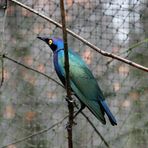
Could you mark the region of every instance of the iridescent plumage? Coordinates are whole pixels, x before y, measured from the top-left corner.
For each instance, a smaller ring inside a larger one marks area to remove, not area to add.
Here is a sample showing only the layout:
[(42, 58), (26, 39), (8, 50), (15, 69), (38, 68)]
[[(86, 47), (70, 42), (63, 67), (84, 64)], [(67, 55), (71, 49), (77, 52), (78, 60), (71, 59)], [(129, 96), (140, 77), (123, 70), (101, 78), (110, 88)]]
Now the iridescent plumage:
[[(83, 106), (87, 106), (88, 108), (96, 117), (98, 119), (104, 124), (106, 124), (106, 121), (104, 116), (105, 114), (106, 113), (110, 121), (113, 126), (118, 124), (117, 123), (116, 120), (112, 114), (105, 100), (102, 92), (97, 82), (92, 73), (87, 66), (80, 56), (75, 53), (74, 51), (70, 50), (69, 51), (69, 62), (70, 68), (69, 66), (70, 78), (70, 85), (72, 90), (80, 101), (82, 105), (82, 109), (85, 107)], [(64, 85), (65, 85), (65, 78), (64, 59), (64, 44), (61, 38), (53, 38), (37, 37), (40, 39), (46, 42), (52, 50), (54, 55), (53, 61), (54, 63), (55, 70), (58, 76)]]

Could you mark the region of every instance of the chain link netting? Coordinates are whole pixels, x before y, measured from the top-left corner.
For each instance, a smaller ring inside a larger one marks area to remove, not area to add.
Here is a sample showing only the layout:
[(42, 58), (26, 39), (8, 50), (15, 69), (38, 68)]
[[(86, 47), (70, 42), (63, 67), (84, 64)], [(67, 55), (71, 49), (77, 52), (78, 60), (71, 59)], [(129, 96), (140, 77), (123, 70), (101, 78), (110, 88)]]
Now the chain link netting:
[[(103, 91), (110, 108), (117, 120), (118, 125), (114, 127), (111, 126), (108, 120), (105, 126), (100, 123), (92, 114), (88, 109), (83, 110), (100, 132), (111, 147), (115, 148), (144, 148), (148, 147), (148, 143), (147, 139), (148, 135), (148, 77), (147, 73), (132, 67), (119, 61), (101, 55), (72, 36), (68, 34), (68, 47), (73, 49), (80, 54), (94, 74), (99, 84)], [(145, 40), (148, 36), (148, 0), (65, 0), (66, 15), (67, 27), (76, 33), (89, 41), (101, 49), (121, 56), (136, 62), (144, 66), (148, 66), (147, 57), (148, 59), (148, 44), (144, 42), (138, 46), (132, 47), (138, 43)], [(49, 127), (63, 119), (68, 115), (67, 103), (65, 100), (66, 93), (64, 89), (56, 83), (44, 76), (36, 72), (22, 66), (7, 59), (4, 59), (4, 81), (0, 91), (0, 147), (17, 140)], [(48, 46), (36, 38), (39, 35), (53, 36), (62, 38), (62, 33), (61, 29), (35, 14), (17, 5), (10, 1), (7, 1), (7, 8), (4, 8), (6, 0), (1, 0), (0, 9), (0, 45), (2, 53), (23, 64), (49, 76), (59, 81), (54, 70), (52, 53)], [(67, 120), (65, 120), (50, 130), (16, 144), (12, 144), (7, 148), (67, 148), (67, 133), (66, 129)], [(106, 147), (103, 142), (85, 118), (80, 114), (74, 121), (78, 124), (73, 127), (73, 140), (75, 148), (102, 148)], [(24, 4), (30, 7), (60, 23), (61, 23), (60, 5), (59, 0), (19, 0)], [(2, 69), (0, 69), (0, 74), (2, 74)]]

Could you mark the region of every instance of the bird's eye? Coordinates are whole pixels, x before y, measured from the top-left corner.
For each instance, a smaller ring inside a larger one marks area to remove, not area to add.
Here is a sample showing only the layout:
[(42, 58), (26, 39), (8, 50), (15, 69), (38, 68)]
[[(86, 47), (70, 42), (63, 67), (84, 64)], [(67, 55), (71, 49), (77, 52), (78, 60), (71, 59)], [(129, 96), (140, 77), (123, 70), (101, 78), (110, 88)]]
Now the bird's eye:
[(49, 44), (50, 46), (53, 42), (50, 38), (48, 42)]

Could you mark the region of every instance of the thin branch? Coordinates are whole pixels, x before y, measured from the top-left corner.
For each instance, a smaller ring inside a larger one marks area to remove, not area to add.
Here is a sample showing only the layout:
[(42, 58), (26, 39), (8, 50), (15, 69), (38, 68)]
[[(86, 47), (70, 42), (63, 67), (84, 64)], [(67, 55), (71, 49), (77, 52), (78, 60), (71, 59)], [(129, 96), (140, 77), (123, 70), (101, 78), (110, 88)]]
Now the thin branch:
[(97, 134), (98, 136), (99, 134), (99, 136), (106, 146), (106, 147), (110, 148), (109, 144), (108, 143), (97, 129), (93, 123), (91, 121), (84, 113), (82, 110), (81, 113), (86, 119), (93, 128), (94, 130)]
[[(97, 134), (99, 136), (106, 146), (106, 147), (110, 148), (110, 147), (108, 143), (98, 130), (89, 118), (82, 110), (81, 113), (92, 127)], [(74, 106), (78, 109), (79, 109), (78, 105), (74, 102)]]
[(1, 59), (1, 66), (2, 64), (1, 72), (1, 76), (0, 89), (2, 87), (4, 80), (4, 61), (3, 56), (0, 57)]
[(148, 38), (147, 38), (143, 40), (135, 44), (134, 44), (131, 46), (125, 51), (122, 53), (128, 53), (133, 50), (133, 49), (138, 47), (139, 46), (144, 43), (147, 43), (148, 42)]
[(67, 96), (68, 107), (69, 113), (69, 122), (67, 127), (68, 141), (68, 148), (73, 148), (73, 134), (72, 130), (73, 120), (74, 107), (72, 102), (71, 93), (70, 83), (69, 72), (69, 61), (68, 50), (67, 35), (66, 26), (65, 15), (64, 0), (60, 0), (61, 17), (62, 23), (63, 38), (64, 42), (64, 62), (66, 77), (66, 81), (65, 81)]
[(8, 59), (8, 60), (13, 62), (25, 68), (38, 73), (44, 76), (53, 81), (59, 85), (64, 88), (64, 86), (60, 83), (54, 79), (47, 75), (37, 70), (32, 68), (17, 61), (5, 55), (3, 55), (3, 58)]
[[(5, 0), (5, 5), (3, 6), (4, 12), (4, 14), (2, 26), (2, 33), (1, 37), (2, 37), (1, 49), (2, 49), (1, 53), (3, 53), (4, 49), (4, 37), (5, 29), (5, 25), (7, 14), (7, 7), (8, 5), (7, 0)], [(4, 80), (4, 65), (3, 54), (0, 55), (0, 56), (2, 68), (1, 69), (1, 76), (0, 89), (2, 87)]]
[(4, 13), (3, 22), (2, 26), (3, 24), (2, 29), (2, 45), (1, 43), (2, 53), (4, 50), (4, 36), (5, 30), (5, 26), (7, 15), (7, 10), (8, 4), (7, 0), (5, 2), (5, 6), (3, 7), (4, 9)]
[(62, 123), (68, 116), (68, 115), (63, 118), (63, 119), (49, 127), (40, 131), (33, 134), (32, 134), (20, 139), (10, 143), (4, 146), (0, 147), (1, 148), (5, 148), (13, 144), (15, 144), (26, 141), (28, 139), (33, 137), (44, 133), (47, 132), (52, 129), (56, 126)]
[[(68, 33), (72, 35), (72, 36), (76, 38), (87, 45), (87, 46), (91, 47), (91, 48), (104, 56), (105, 56), (121, 61), (138, 69), (142, 70), (146, 72), (148, 72), (148, 67), (143, 66), (127, 59), (121, 57), (117, 55), (107, 52), (103, 50), (102, 50), (96, 46), (89, 42), (85, 39), (80, 36), (69, 29), (68, 28), (66, 29)], [(62, 25), (58, 23), (50, 18), (46, 16), (31, 8), (25, 5), (20, 2), (19, 2), (16, 0), (9, 0), (20, 6), (28, 10), (41, 17), (50, 22), (56, 26), (60, 28), (62, 28)]]
[[(138, 47), (139, 46), (144, 43), (147, 43), (148, 42), (148, 38), (145, 39), (137, 43), (132, 45), (127, 49), (125, 50), (127, 51), (124, 51), (120, 54), (128, 54), (124, 57), (127, 58), (128, 57), (130, 53), (133, 49)], [(107, 62), (106, 65), (107, 67), (114, 59), (113, 58)]]
[(64, 69), (65, 67), (66, 79), (66, 85), (65, 83), (66, 87), (67, 95), (71, 101), (71, 92), (70, 85), (69, 70), (69, 62), (68, 49), (67, 36), (66, 25), (65, 16), (64, 1), (62, 0), (60, 0), (61, 11), (62, 25), (63, 36), (64, 44), (64, 59), (65, 57), (64, 62), (64, 67), (65, 65)]

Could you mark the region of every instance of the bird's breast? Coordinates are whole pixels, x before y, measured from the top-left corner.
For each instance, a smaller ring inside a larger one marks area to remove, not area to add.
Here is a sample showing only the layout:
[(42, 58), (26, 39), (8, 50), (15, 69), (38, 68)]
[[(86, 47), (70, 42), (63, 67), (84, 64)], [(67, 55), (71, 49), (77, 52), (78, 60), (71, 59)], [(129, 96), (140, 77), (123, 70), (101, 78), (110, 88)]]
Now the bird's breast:
[(55, 69), (56, 72), (60, 80), (61, 80), (64, 85), (65, 85), (65, 77), (63, 76), (61, 68), (59, 62), (59, 54), (60, 53), (56, 52), (55, 51), (53, 61)]

